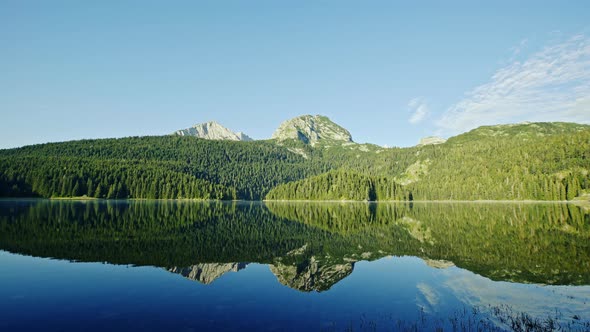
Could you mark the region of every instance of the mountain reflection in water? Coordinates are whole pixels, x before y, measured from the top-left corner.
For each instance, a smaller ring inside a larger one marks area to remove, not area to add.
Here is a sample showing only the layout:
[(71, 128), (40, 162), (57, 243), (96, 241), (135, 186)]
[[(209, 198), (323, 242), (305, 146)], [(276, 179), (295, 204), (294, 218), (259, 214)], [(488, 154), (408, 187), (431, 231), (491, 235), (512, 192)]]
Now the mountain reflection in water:
[(0, 249), (15, 253), (77, 261), (158, 266), (206, 284), (210, 283), (228, 271), (240, 271), (249, 262), (268, 264), (281, 283), (302, 291), (324, 291), (353, 272), (355, 262), (363, 260), (371, 261), (386, 256), (414, 256), (422, 258), (432, 267), (443, 268), (455, 265), (493, 280), (558, 285), (590, 285), (590, 215), (579, 207), (567, 204), (466, 204), (416, 203), (412, 204), (320, 203), (243, 203), (152, 201), (125, 202), (119, 201), (52, 202), (31, 200), (27, 201), (4, 201), (0, 203)]

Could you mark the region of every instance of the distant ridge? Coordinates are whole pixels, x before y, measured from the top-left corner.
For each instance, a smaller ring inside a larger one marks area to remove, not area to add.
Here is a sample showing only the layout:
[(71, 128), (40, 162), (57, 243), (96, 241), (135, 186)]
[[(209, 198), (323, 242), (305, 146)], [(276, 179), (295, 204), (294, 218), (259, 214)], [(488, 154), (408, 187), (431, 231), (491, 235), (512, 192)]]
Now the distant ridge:
[(522, 123), (492, 125), (480, 126), (465, 133), (449, 138), (448, 142), (453, 144), (470, 142), (483, 140), (496, 139), (504, 137), (515, 137), (521, 139), (522, 141), (537, 140), (544, 137), (567, 134), (572, 134), (578, 132), (587, 131), (590, 127), (589, 125), (583, 124), (564, 122), (520, 122)]
[(248, 141), (254, 140), (242, 132), (234, 132), (227, 128), (214, 121), (198, 124), (186, 129), (178, 130), (173, 134), (181, 136), (192, 136), (205, 139), (214, 140)]

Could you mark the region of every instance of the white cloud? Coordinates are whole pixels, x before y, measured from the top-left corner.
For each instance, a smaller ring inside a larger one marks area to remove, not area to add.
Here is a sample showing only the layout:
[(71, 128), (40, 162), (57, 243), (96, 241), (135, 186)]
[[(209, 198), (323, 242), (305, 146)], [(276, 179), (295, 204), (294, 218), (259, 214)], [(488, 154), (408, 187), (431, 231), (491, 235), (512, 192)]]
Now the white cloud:
[[(565, 41), (549, 46), (534, 54), (522, 62), (516, 61), (498, 70), (491, 78), (489, 82), (479, 86), (468, 93), (465, 98), (449, 108), (437, 122), (438, 127), (447, 133), (454, 134), (472, 129), (481, 125), (525, 121), (551, 121), (590, 122), (589, 98), (590, 94), (590, 40), (583, 35), (577, 35)], [(526, 41), (514, 49), (519, 52), (526, 45)]]
[(408, 107), (409, 107), (412, 113), (411, 118), (410, 116), (409, 123), (416, 124), (424, 120), (430, 113), (428, 106), (426, 102), (423, 98), (414, 98), (408, 103)]

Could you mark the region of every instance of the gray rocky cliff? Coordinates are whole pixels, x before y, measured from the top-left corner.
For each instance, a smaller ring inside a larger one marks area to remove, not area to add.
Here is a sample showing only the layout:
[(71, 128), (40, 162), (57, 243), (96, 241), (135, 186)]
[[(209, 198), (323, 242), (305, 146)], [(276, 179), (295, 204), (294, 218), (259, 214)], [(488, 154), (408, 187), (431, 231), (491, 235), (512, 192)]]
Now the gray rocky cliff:
[(205, 123), (197, 124), (189, 128), (176, 131), (174, 134), (182, 136), (192, 136), (205, 139), (214, 140), (221, 140), (244, 141), (252, 141), (252, 138), (241, 132), (236, 133), (214, 121), (210, 121)]

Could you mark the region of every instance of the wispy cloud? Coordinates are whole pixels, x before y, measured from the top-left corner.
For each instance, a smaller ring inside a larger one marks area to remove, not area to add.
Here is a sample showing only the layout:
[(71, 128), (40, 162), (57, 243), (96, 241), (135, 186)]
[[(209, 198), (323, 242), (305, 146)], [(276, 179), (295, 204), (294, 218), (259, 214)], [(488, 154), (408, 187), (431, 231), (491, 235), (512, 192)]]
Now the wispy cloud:
[(568, 287), (542, 286), (531, 284), (522, 284), (506, 282), (497, 282), (473, 273), (467, 270), (456, 269), (441, 271), (447, 276), (443, 283), (445, 287), (439, 287), (439, 291), (446, 288), (460, 301), (468, 306), (484, 308), (491, 306), (497, 306), (509, 304), (513, 307), (534, 317), (543, 317), (557, 308), (567, 308), (567, 312), (571, 315), (588, 312), (587, 300), (590, 295), (590, 287)]
[[(590, 40), (583, 35), (577, 35), (567, 40), (548, 46), (522, 62), (515, 61), (497, 71), (488, 83), (479, 86), (468, 93), (464, 99), (451, 106), (437, 122), (437, 126), (447, 134), (454, 134), (472, 129), (481, 125), (525, 121), (557, 121), (590, 122)], [(514, 52), (519, 52), (526, 45), (526, 41), (515, 48)]]
[(524, 39), (516, 46), (511, 48), (512, 56), (511, 60), (514, 61), (515, 58), (519, 55), (520, 55), (523, 50), (526, 49), (526, 48), (528, 44), (528, 39)]
[(417, 301), (424, 309), (425, 307), (428, 312), (432, 312), (434, 307), (435, 308), (438, 306), (440, 301), (440, 297), (435, 289), (426, 283), (421, 282), (416, 285), (418, 290), (417, 294), (418, 298)]
[(416, 124), (424, 120), (430, 113), (430, 111), (426, 102), (423, 98), (414, 98), (407, 104), (412, 114), (408, 121), (413, 124)]

